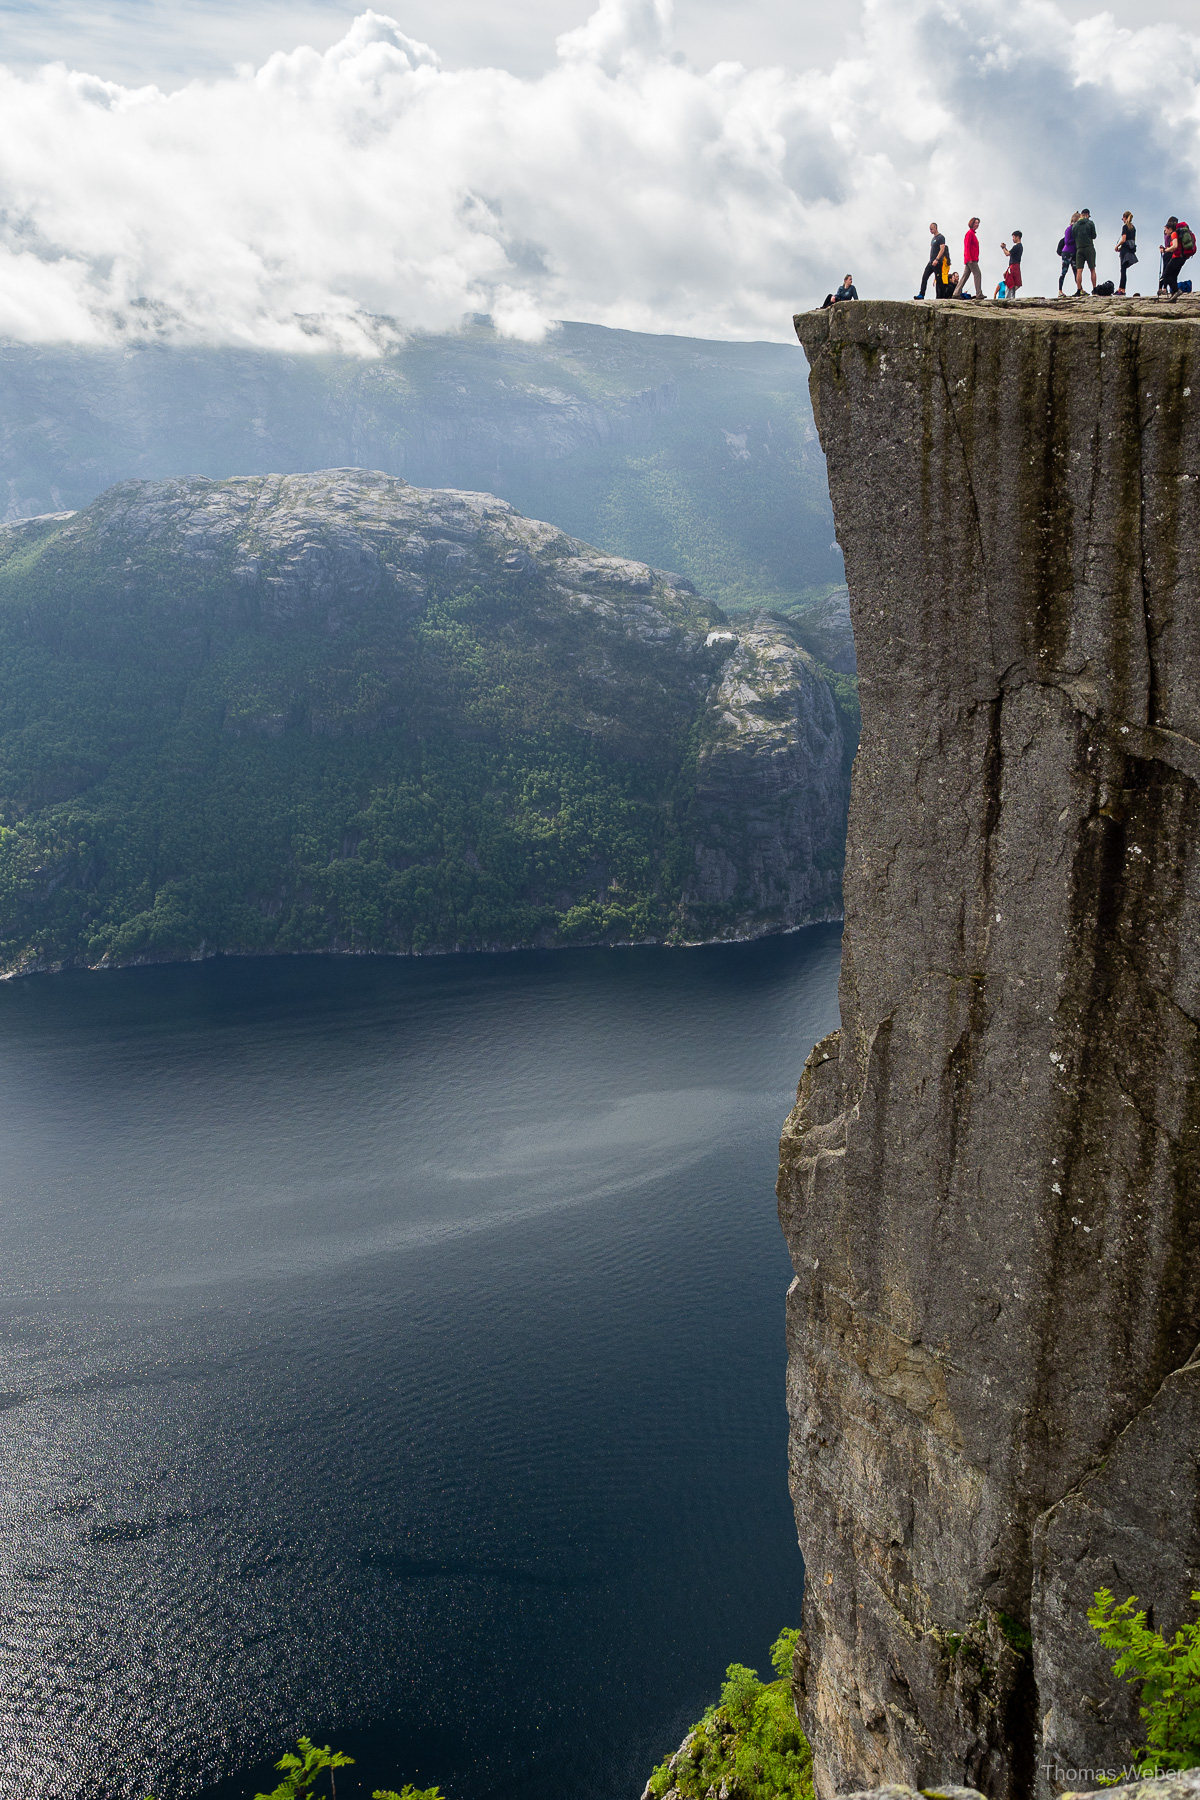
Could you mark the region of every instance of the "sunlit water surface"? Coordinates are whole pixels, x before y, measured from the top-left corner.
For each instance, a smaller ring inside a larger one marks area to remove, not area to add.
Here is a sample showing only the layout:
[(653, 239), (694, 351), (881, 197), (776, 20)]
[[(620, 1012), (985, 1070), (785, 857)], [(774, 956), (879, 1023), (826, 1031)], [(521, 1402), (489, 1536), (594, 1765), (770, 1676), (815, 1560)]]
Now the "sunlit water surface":
[(636, 1800), (651, 1766), (711, 1697), (731, 1659), (763, 1667), (775, 1631), (798, 1616), (803, 1575), (785, 1488), (782, 1304), (789, 1273), (772, 1195), (778, 1129), (807, 1050), (835, 1022), (839, 929), (828, 926), (771, 942), (688, 952), (586, 952), (424, 960), (267, 960), (27, 980), (0, 989), (2, 1634), (0, 1794), (18, 1799), (249, 1794), (301, 1729), (353, 1751), (338, 1796), (438, 1781), (452, 1800)]

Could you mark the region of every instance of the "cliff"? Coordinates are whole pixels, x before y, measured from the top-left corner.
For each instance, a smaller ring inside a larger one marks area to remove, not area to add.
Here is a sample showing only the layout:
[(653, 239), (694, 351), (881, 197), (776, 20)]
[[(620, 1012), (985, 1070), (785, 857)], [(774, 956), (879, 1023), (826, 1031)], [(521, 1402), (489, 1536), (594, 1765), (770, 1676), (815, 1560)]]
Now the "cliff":
[(790, 1471), (807, 1581), (801, 1681), (821, 1794), (888, 1783), (979, 1785), (993, 1800), (1064, 1788), (1066, 1771), (1124, 1762), (1139, 1722), (1083, 1612), (1101, 1584), (1152, 1603), (1156, 1625), (1174, 1631), (1200, 1578), (1200, 1088), (1200, 304), (863, 304), (798, 317), (846, 567), (859, 660), (863, 726), (849, 821), (840, 1030), (810, 1057), (782, 1141), (779, 1206), (796, 1273), (788, 1299)]
[(856, 710), (783, 622), (766, 617), (731, 623), (680, 577), (595, 550), (485, 494), (419, 489), (383, 474), (335, 469), (314, 475), (120, 484), (87, 509), (0, 527), (0, 972), (189, 957), (221, 951), (421, 950), (752, 936), (836, 916)]

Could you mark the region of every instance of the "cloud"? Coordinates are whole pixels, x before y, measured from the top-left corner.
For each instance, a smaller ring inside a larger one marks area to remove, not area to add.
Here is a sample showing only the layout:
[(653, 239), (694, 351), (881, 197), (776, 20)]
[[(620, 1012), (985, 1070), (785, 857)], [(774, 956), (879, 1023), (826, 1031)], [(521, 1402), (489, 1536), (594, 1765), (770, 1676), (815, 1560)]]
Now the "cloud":
[(390, 317), (406, 328), (448, 329), (470, 312), (490, 312), (502, 331), (533, 340), (559, 318), (714, 337), (787, 336), (790, 311), (813, 303), (849, 266), (863, 293), (911, 294), (929, 217), (956, 231), (971, 211), (982, 215), (986, 275), (1012, 227), (1025, 231), (1028, 291), (1051, 290), (1058, 271), (1052, 249), (1071, 207), (1087, 203), (1100, 218), (1102, 250), (1126, 205), (1140, 215), (1143, 283), (1154, 280), (1153, 238), (1167, 210), (1185, 212), (1200, 169), (1200, 40), (1166, 24), (1123, 31), (1105, 13), (1073, 23), (1048, 0), (867, 0), (861, 53), (824, 71), (689, 65), (672, 50), (670, 0), (604, 0), (585, 25), (559, 37), (557, 65), (536, 79), (485, 68), (448, 70), (392, 18), (367, 10), (327, 52), (299, 47), (231, 77), (189, 83), (172, 92), (123, 86), (55, 63), (28, 75), (0, 68), (0, 333), (19, 340), (113, 342), (130, 335), (301, 348), (331, 342), (370, 351)]

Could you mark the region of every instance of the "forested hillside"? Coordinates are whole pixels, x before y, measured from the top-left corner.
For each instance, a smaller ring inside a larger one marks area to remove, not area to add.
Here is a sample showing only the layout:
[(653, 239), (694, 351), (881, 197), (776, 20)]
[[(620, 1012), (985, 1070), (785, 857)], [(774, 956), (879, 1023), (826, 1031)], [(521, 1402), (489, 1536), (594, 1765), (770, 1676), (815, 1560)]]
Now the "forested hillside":
[(842, 583), (822, 458), (812, 420), (804, 358), (795, 344), (713, 342), (566, 324), (537, 347), (501, 338), (482, 322), (453, 335), (382, 336), (378, 358), (176, 347), (141, 341), (113, 350), (17, 345), (0, 346), (0, 519), (84, 506), (117, 480), (202, 474), (211, 477), (352, 466), (379, 469), (420, 485), (487, 491), (607, 551), (678, 571), (725, 609), (797, 609)]
[(857, 720), (853, 682), (822, 670), (787, 626), (766, 616), (730, 624), (685, 581), (637, 562), (608, 557), (488, 495), (418, 490), (386, 476), (336, 469), (320, 475), (122, 484), (81, 513), (0, 528), (0, 959), (4, 971), (238, 951), (420, 950), (751, 935), (837, 915), (849, 776)]

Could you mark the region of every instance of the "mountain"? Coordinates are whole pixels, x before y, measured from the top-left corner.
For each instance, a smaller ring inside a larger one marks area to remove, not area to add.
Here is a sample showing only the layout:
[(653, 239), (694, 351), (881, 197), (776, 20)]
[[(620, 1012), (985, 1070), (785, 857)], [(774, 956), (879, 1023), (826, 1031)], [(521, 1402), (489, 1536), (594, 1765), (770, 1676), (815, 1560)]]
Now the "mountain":
[(842, 848), (857, 717), (853, 680), (822, 671), (786, 623), (766, 615), (730, 623), (685, 580), (632, 560), (607, 556), (487, 494), (420, 489), (381, 473), (342, 468), (317, 474), (119, 483), (85, 510), (0, 527), (0, 961), (3, 971), (201, 955), (209, 951), (422, 950), (622, 941), (683, 941), (775, 931), (839, 913)]
[(302, 472), (349, 465), (387, 471), (418, 485), (488, 491), (588, 542), (681, 573), (725, 609), (799, 611), (844, 582), (801, 353), (795, 344), (711, 342), (565, 323), (540, 346), (517, 343), (479, 321), (452, 335), (382, 336), (378, 358), (132, 344), (115, 350), (0, 344), (0, 520), (86, 505), (112, 484), (131, 478)]

